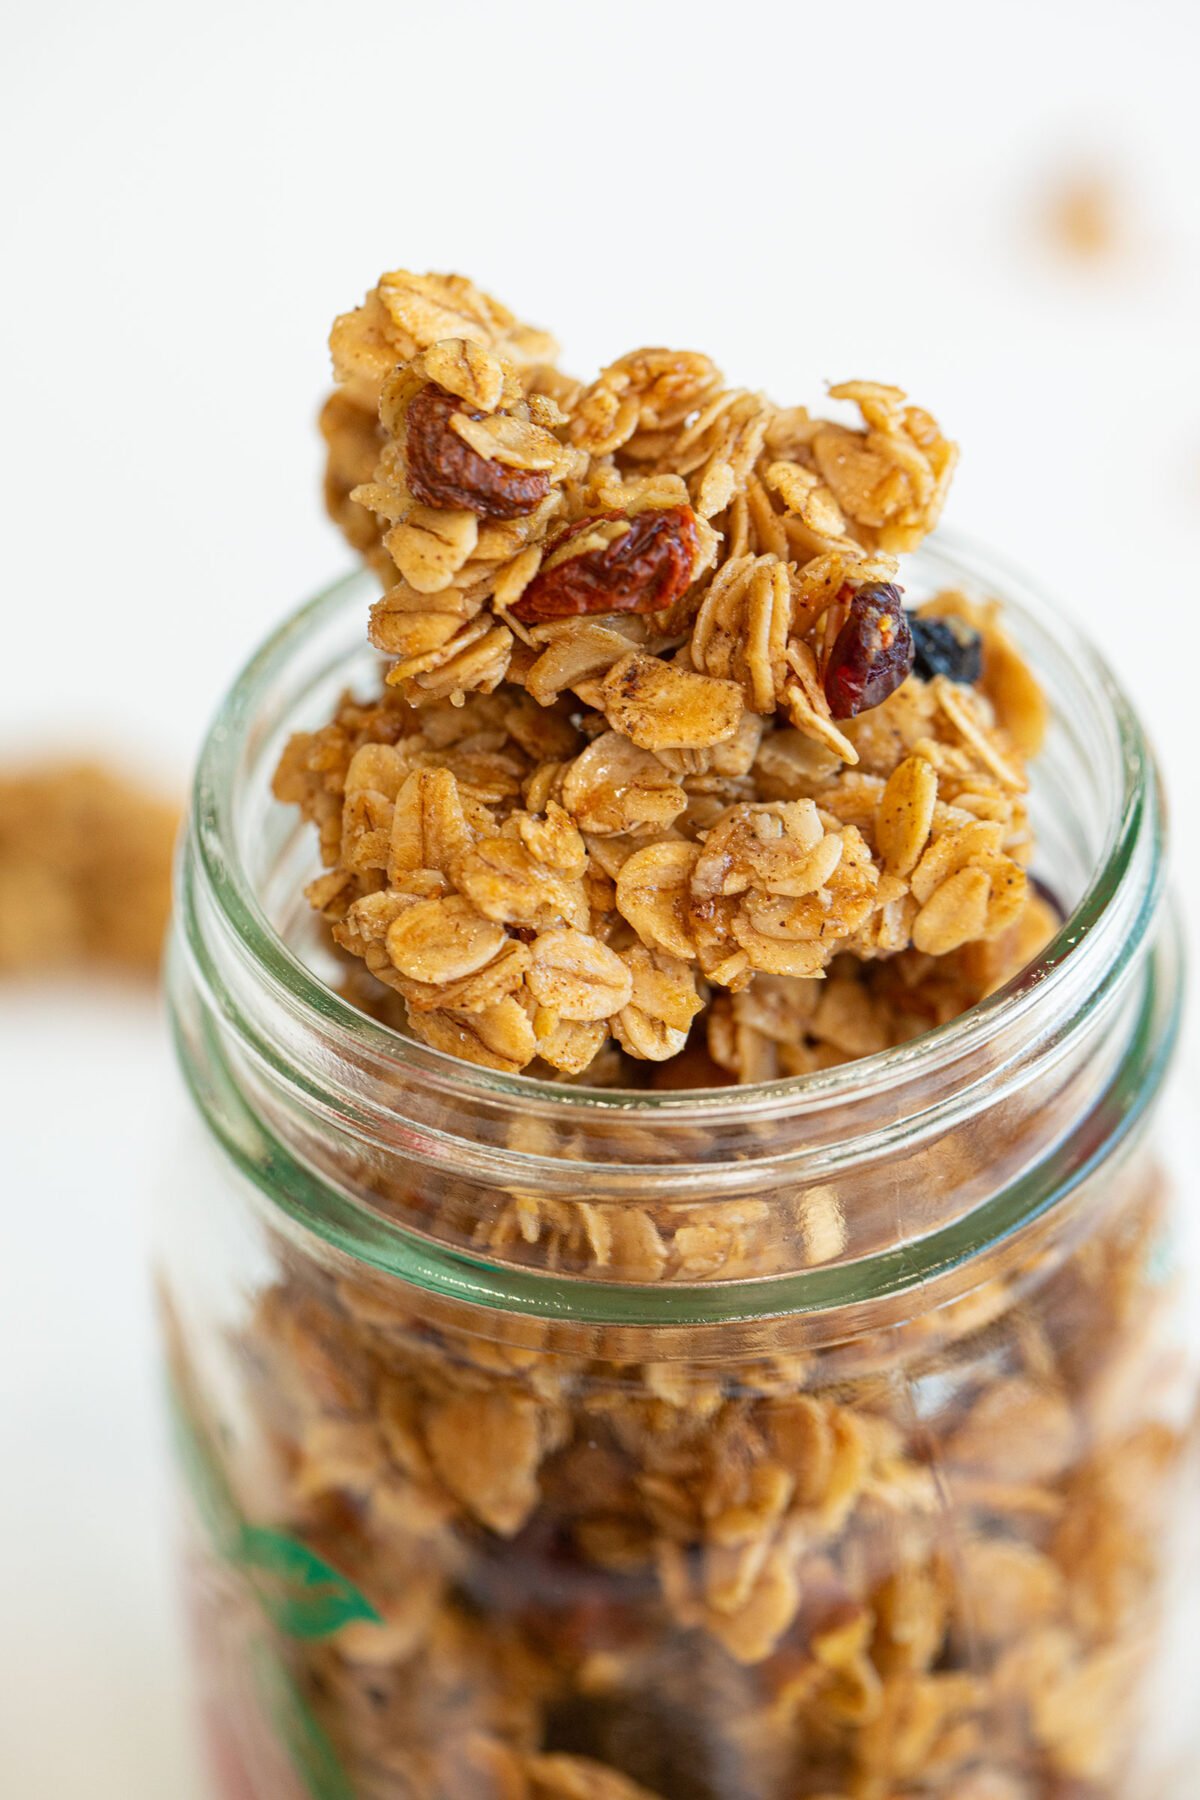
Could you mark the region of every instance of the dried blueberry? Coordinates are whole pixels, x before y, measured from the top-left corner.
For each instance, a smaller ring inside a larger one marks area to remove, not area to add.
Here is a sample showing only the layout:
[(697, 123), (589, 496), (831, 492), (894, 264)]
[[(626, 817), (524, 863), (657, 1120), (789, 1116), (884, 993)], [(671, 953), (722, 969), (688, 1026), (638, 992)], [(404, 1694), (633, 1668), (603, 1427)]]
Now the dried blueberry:
[(935, 618), (913, 617), (910, 622), (915, 654), (913, 672), (927, 681), (940, 674), (957, 683), (973, 685), (979, 681), (982, 670), (982, 635), (962, 618), (949, 615)]
[(851, 602), (847, 619), (835, 640), (825, 674), (825, 693), (834, 719), (851, 718), (880, 704), (905, 681), (913, 665), (913, 640), (902, 600), (902, 589), (892, 584), (869, 584), (857, 590)]
[(1031, 872), (1029, 876), (1030, 885), (1055, 916), (1059, 924), (1064, 923), (1068, 915), (1068, 910), (1060, 899), (1056, 891), (1043, 879), (1037, 874)]

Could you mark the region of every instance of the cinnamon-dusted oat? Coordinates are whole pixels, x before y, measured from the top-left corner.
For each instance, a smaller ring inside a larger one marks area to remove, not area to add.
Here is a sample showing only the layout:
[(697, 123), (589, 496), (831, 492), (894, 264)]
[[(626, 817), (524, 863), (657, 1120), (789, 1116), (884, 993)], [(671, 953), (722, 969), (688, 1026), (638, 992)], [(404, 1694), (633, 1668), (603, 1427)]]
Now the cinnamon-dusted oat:
[[(594, 1061), (636, 1083), (636, 1063), (684, 1052), (689, 1008), (724, 1020), (755, 984), (824, 981), (835, 957), (875, 962), (910, 950), (941, 961), (970, 945), (1025, 943), (1018, 921), (1038, 914), (1027, 887), (1026, 765), (1045, 727), (1039, 691), (993, 614), (956, 595), (937, 596), (914, 618), (904, 609), (896, 559), (937, 522), (956, 454), (933, 420), (894, 387), (849, 381), (830, 396), (859, 410), (860, 424), (822, 419), (726, 384), (712, 361), (697, 353), (650, 349), (618, 359), (586, 388), (553, 370), (551, 343), (461, 278), (393, 273), (334, 328), (337, 392), (326, 412), (331, 508), (387, 584), (369, 624), (395, 701), (345, 702), (329, 726), (288, 746), (276, 787), (318, 824), (327, 872), (309, 891), (340, 942), (408, 1001), (412, 1030), (478, 1059), (578, 1076)], [(555, 1010), (547, 969), (528, 953), (530, 935), (595, 944), (608, 960), (585, 1017)], [(438, 771), (457, 835), (399, 859), (386, 846), (409, 829), (399, 787), (415, 770)], [(653, 1028), (629, 996), (663, 960), (686, 966), (687, 1002)], [(872, 983), (860, 983), (857, 1003), (878, 1015), (855, 1039), (885, 1048), (900, 1027)], [(757, 1049), (745, 1064), (720, 1023), (721, 1067), (742, 1078), (780, 1060)], [(783, 1062), (803, 1066), (810, 1053), (800, 1032)], [(944, 1013), (955, 984), (938, 976), (935, 1009)]]

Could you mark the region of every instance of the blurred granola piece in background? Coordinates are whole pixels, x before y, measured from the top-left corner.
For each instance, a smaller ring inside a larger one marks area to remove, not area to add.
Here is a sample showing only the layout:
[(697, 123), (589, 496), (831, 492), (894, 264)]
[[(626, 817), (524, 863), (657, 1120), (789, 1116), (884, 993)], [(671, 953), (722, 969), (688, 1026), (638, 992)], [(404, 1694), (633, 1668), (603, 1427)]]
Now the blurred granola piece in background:
[(1099, 264), (1120, 258), (1129, 242), (1125, 199), (1121, 184), (1110, 171), (1099, 167), (1079, 164), (1058, 170), (1043, 186), (1040, 208), (1041, 235), (1059, 256), (1081, 263)]
[(95, 760), (32, 763), (0, 771), (0, 975), (99, 964), (146, 975), (156, 971), (169, 908), (172, 852), (180, 815), (179, 806)]

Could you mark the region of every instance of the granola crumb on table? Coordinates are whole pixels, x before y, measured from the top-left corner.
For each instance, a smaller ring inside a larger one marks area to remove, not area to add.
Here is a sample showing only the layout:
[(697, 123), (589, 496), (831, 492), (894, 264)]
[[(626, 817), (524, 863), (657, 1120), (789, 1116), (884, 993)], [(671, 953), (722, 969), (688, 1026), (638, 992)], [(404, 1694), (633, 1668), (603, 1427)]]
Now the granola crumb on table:
[[(1044, 705), (994, 609), (945, 593), (912, 614), (903, 607), (900, 559), (937, 523), (957, 454), (933, 419), (892, 386), (851, 380), (829, 390), (858, 413), (857, 425), (826, 420), (732, 387), (704, 354), (652, 348), (626, 354), (586, 386), (556, 370), (553, 343), (462, 278), (396, 271), (335, 324), (331, 341), (338, 385), (324, 412), (330, 511), (384, 584), (370, 617), (370, 639), (386, 660), (379, 694), (345, 699), (328, 725), (292, 739), (277, 771), (276, 792), (317, 824), (325, 870), (308, 891), (336, 941), (405, 1002), (408, 1031), (429, 1044), (490, 1068), (637, 1086), (706, 1042), (715, 1080), (800, 1072), (894, 1043), (970, 1005), (1013, 973), (1052, 921), (1028, 882), (1027, 761), (1041, 742)], [(826, 987), (854, 997), (858, 1032), (829, 1031)]]
[(1132, 251), (1125, 196), (1114, 173), (1094, 166), (1080, 165), (1046, 171), (1039, 213), (1042, 239), (1060, 256), (1083, 265), (1096, 265), (1120, 260)]
[(66, 967), (89, 963), (153, 972), (158, 966), (170, 905), (172, 855), (179, 821), (178, 807), (96, 762), (52, 762), (15, 768), (0, 774), (0, 974)]
[[(332, 332), (337, 388), (323, 412), (329, 510), (382, 581), (369, 632), (384, 660), (379, 687), (287, 744), (274, 789), (316, 826), (323, 869), (307, 892), (345, 958), (347, 996), (426, 1043), (484, 1067), (618, 1087), (698, 1087), (799, 1075), (874, 1054), (957, 1017), (1033, 958), (1057, 914), (1032, 881), (1027, 767), (1046, 731), (1046, 703), (993, 606), (947, 591), (906, 612), (901, 560), (937, 522), (956, 454), (933, 420), (892, 387), (852, 381), (830, 391), (860, 418), (836, 423), (735, 388), (700, 353), (640, 349), (582, 385), (555, 369), (553, 344), (462, 278), (392, 272)], [(372, 1616), (278, 1647), (351, 1792), (368, 1800), (1123, 1800), (1134, 1688), (1152, 1647), (1165, 1518), (1187, 1437), (1168, 1422), (1165, 1289), (1153, 1268), (1166, 1203), (1157, 1175), (1133, 1160), (1106, 1183), (1089, 1238), (1038, 1238), (1020, 1270), (996, 1256), (954, 1300), (813, 1351), (785, 1317), (728, 1357), (715, 1345), (650, 1361), (620, 1328), (580, 1331), (431, 1294), (278, 1235), (274, 1271), (232, 1333), (243, 1394), (224, 1446), (246, 1516), (293, 1536), (365, 1596)], [(847, 1210), (837, 1185), (672, 1206), (496, 1190), (459, 1204), (453, 1174), (429, 1170), (414, 1201), (407, 1174), (382, 1165), (368, 1180), (385, 1209), (419, 1205), (468, 1251), (613, 1283), (697, 1284), (837, 1261), (847, 1247)], [(973, 1148), (950, 1136), (919, 1165), (934, 1187), (959, 1181)], [(511, 1126), (514, 1150), (581, 1156), (532, 1118)], [(181, 1340), (172, 1353), (181, 1391), (198, 1386)]]

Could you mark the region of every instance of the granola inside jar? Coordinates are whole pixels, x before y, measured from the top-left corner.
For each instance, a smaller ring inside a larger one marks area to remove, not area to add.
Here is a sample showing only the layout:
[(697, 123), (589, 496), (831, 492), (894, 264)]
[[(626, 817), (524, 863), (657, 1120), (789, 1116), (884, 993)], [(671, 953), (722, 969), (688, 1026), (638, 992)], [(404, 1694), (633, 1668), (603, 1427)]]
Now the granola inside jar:
[[(1136, 718), (1090, 649), (1019, 579), (939, 543), (914, 557), (910, 593), (1002, 600), (1006, 624), (1048, 690), (1052, 723), (1029, 804), (1039, 847), (1033, 870), (1059, 920), (1031, 963), (973, 1006), (898, 1042), (731, 1086), (621, 1087), (536, 1077), (460, 1059), (364, 1010), (357, 968), (331, 946), (300, 892), (313, 867), (311, 837), (270, 785), (291, 734), (318, 726), (377, 666), (360, 640), (368, 581), (347, 581), (297, 614), (257, 654), (231, 692), (203, 753), (181, 873), (169, 989), (179, 1052), (194, 1104), (163, 1210), (161, 1285), (187, 1517), (186, 1555), (200, 1675), (219, 1794), (270, 1800), (1183, 1800), (1196, 1669), (1188, 1626), (1200, 1592), (1187, 1520), (1197, 1498), (1196, 1260), (1179, 1192), (1164, 1177), (1153, 1110), (1173, 1044), (1179, 989), (1176, 933), (1160, 906), (1162, 828), (1157, 779)], [(758, 1056), (771, 1018), (742, 1012), (731, 1021)], [(855, 1029), (847, 999), (829, 1042)]]

